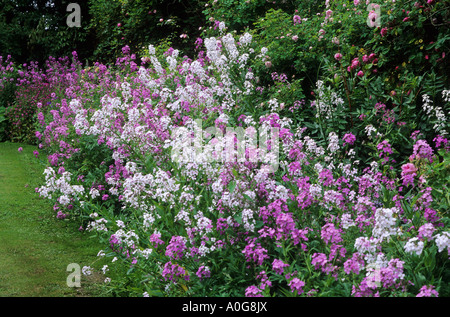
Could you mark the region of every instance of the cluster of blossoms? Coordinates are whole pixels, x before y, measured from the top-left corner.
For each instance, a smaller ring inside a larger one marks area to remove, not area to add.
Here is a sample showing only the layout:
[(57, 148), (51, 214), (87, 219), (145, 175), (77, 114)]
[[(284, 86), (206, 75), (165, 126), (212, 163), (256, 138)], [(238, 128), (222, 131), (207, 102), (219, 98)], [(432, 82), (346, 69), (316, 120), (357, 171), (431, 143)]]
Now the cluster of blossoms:
[[(319, 142), (308, 135), (308, 129), (294, 126), (292, 120), (275, 112), (282, 104), (274, 98), (267, 102), (266, 112), (234, 116), (234, 112), (255, 99), (256, 81), (250, 61), (255, 58), (265, 63), (266, 48), (256, 53), (251, 46), (252, 36), (246, 33), (237, 39), (231, 34), (224, 34), (225, 25), (217, 24), (222, 36), (198, 41), (198, 48), (204, 47), (195, 60), (180, 56), (177, 50), (169, 49), (162, 60), (151, 45), (145, 66), (137, 66), (128, 48), (123, 49), (124, 57), (117, 60), (122, 76), (116, 76), (99, 63), (94, 74), (87, 72), (84, 87), (67, 89), (57, 108), (37, 114), (42, 128), (37, 135), (43, 148), (49, 150), (45, 184), (37, 189), (42, 196), (52, 200), (67, 214), (76, 209), (90, 218), (86, 229), (106, 238), (116, 265), (124, 264), (127, 270), (143, 273), (136, 287), (156, 288), (169, 295), (210, 289), (223, 290), (231, 280), (236, 287), (233, 293), (248, 296), (264, 296), (281, 288), (290, 293), (308, 296), (327, 291), (316, 279), (325, 279), (333, 283), (344, 283), (354, 296), (377, 296), (385, 291), (408, 292), (411, 275), (404, 264), (411, 252), (422, 257), (425, 246), (437, 246), (438, 255), (449, 249), (450, 236), (447, 229), (439, 225), (439, 214), (433, 208), (433, 199), (428, 188), (419, 187), (421, 196), (411, 204), (406, 197), (397, 194), (394, 201), (383, 201), (383, 190), (400, 193), (400, 186), (417, 184), (415, 163), (403, 165), (400, 180), (383, 174), (375, 160), (365, 169), (359, 169), (351, 151), (360, 140), (352, 133), (329, 132), (326, 139)], [(345, 103), (339, 94), (318, 81), (315, 107), (318, 118), (331, 119), (334, 109)], [(424, 160), (430, 165), (435, 151), (423, 140), (417, 140), (412, 152), (412, 160)], [(382, 167), (391, 163), (392, 147), (386, 139), (376, 145)], [(265, 138), (259, 145), (252, 142), (252, 134), (277, 129), (279, 138)], [(419, 214), (412, 225), (404, 207), (406, 203)], [(226, 133), (228, 126), (239, 121), (243, 134)], [(97, 87), (94, 83), (102, 85), (96, 104), (88, 93)], [(431, 285), (419, 290), (422, 295), (435, 294)], [(265, 151), (267, 161), (253, 160)], [(274, 79), (284, 83), (285, 76), (273, 74)], [(393, 252), (392, 243), (400, 243), (402, 247)], [(302, 23), (300, 17), (294, 17), (294, 23)], [(374, 61), (368, 55), (364, 62)], [(198, 121), (209, 124), (203, 128)], [(270, 169), (275, 162), (278, 170)]]

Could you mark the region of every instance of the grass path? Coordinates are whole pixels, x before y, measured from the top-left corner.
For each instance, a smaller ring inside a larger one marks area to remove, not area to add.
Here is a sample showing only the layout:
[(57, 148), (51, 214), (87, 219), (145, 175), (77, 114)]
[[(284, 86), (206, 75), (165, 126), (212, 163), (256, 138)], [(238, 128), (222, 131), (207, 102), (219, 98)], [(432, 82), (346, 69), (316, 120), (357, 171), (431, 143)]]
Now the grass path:
[[(67, 277), (72, 272), (67, 272), (67, 266), (71, 263), (76, 263), (81, 266), (90, 265), (97, 259), (96, 255), (101, 248), (94, 239), (90, 239), (88, 234), (78, 232), (75, 223), (56, 219), (51, 205), (36, 194), (33, 189), (39, 186), (39, 180), (43, 179), (42, 168), (32, 154), (35, 147), (31, 146), (9, 143), (0, 143), (0, 297), (48, 297), (83, 296), (102, 296), (99, 276), (86, 277), (82, 276), (80, 288), (67, 286)], [(19, 146), (23, 146), (23, 153), (18, 152)]]

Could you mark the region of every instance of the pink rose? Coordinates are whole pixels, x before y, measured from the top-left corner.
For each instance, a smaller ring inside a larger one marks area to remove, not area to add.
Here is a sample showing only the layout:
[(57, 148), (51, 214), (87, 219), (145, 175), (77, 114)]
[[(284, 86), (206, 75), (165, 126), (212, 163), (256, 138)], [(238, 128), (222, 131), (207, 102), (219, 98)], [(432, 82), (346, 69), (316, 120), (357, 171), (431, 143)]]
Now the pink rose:
[(417, 169), (414, 164), (411, 163), (407, 163), (407, 164), (402, 165), (402, 175), (414, 173), (418, 170)]
[(343, 57), (341, 53), (336, 53), (334, 56), (334, 58), (338, 61), (340, 61), (342, 58)]

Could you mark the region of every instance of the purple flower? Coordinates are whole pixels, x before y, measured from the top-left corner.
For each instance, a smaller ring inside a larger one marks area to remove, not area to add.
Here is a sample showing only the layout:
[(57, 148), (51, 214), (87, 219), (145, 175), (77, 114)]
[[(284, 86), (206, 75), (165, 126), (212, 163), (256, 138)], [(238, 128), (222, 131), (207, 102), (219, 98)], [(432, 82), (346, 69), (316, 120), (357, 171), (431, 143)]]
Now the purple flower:
[(255, 242), (256, 238), (254, 238), (247, 245), (242, 252), (245, 256), (247, 262), (253, 261), (254, 262), (258, 265), (262, 265), (263, 261), (270, 257), (267, 255), (267, 251), (266, 249), (261, 247), (260, 243), (255, 244)]
[(149, 241), (153, 244), (155, 248), (160, 244), (164, 244), (164, 242), (160, 239), (161, 235), (160, 233), (152, 233), (154, 234), (150, 235)]
[(427, 159), (431, 164), (433, 161), (433, 150), (428, 143), (424, 140), (419, 140), (414, 144), (413, 149), (413, 154), (410, 158), (415, 159), (413, 158), (420, 159)]
[(186, 239), (184, 237), (180, 236), (173, 236), (170, 241), (166, 249), (166, 251), (165, 255), (168, 256), (173, 259), (181, 259), (183, 255), (183, 253), (186, 249), (185, 241)]
[(19, 146), (18, 151), (20, 154), (23, 150), (23, 148), (21, 147), (20, 148)]
[(130, 53), (130, 47), (127, 45), (122, 48), (122, 52), (125, 56), (126, 55)]
[(438, 297), (439, 295), (437, 291), (435, 289), (434, 291), (434, 286), (430, 285), (424, 285), (420, 290), (419, 294), (416, 295), (416, 297)]
[(201, 280), (205, 278), (209, 278), (210, 276), (210, 271), (208, 267), (206, 266), (200, 266), (196, 274), (199, 278)]
[(275, 259), (272, 264), (272, 267), (274, 271), (278, 274), (283, 274), (284, 272), (284, 267), (288, 267), (289, 265), (290, 264), (286, 264), (282, 261), (277, 259)]
[(305, 287), (305, 283), (299, 279), (298, 278), (294, 278), (289, 282), (289, 286), (290, 286), (292, 292), (297, 291), (297, 294), (301, 294), (304, 292), (303, 289), (304, 285)]
[(333, 243), (338, 243), (342, 241), (341, 235), (338, 229), (335, 228), (334, 224), (330, 223), (328, 223), (322, 227), (321, 233), (321, 237), (323, 241), (327, 244), (330, 242)]
[(64, 219), (68, 216), (60, 211), (58, 211), (57, 214), (56, 218), (57, 217), (59, 219)]
[(296, 15), (294, 15), (293, 20), (294, 21), (294, 25), (301, 24), (302, 22), (302, 20), (300, 16)]
[(186, 281), (190, 279), (190, 276), (189, 276), (184, 268), (177, 264), (173, 264), (172, 262), (167, 262), (164, 266), (162, 273), (162, 275), (166, 281), (169, 280), (174, 281), (178, 279), (178, 278), (182, 278)]
[(344, 143), (346, 143), (352, 145), (353, 145), (356, 140), (355, 134), (354, 136), (352, 133), (348, 133), (344, 135), (343, 139)]
[(364, 267), (364, 261), (358, 253), (354, 253), (351, 259), (348, 259), (344, 264), (344, 272), (347, 274), (353, 273), (358, 274)]
[(249, 286), (245, 291), (245, 296), (248, 297), (263, 297), (262, 292), (263, 291), (256, 286), (252, 285), (253, 286)]

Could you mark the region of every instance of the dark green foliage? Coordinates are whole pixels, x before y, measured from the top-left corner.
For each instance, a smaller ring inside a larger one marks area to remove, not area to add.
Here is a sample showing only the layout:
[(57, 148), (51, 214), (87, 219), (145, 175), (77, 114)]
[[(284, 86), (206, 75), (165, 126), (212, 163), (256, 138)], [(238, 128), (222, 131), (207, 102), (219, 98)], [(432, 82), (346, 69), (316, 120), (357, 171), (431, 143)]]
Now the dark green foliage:
[(4, 56), (8, 55), (12, 55), (17, 62), (22, 63), (32, 60), (42, 63), (50, 56), (60, 56), (69, 55), (73, 51), (77, 51), (81, 58), (86, 58), (91, 55), (92, 49), (92, 41), (86, 27), (89, 20), (87, 5), (82, 2), (75, 2), (80, 4), (81, 14), (81, 27), (68, 27), (66, 22), (67, 16), (71, 13), (66, 11), (69, 4), (75, 1), (61, 0), (36, 0), (32, 1), (26, 0), (0, 0), (0, 41), (0, 55)]

